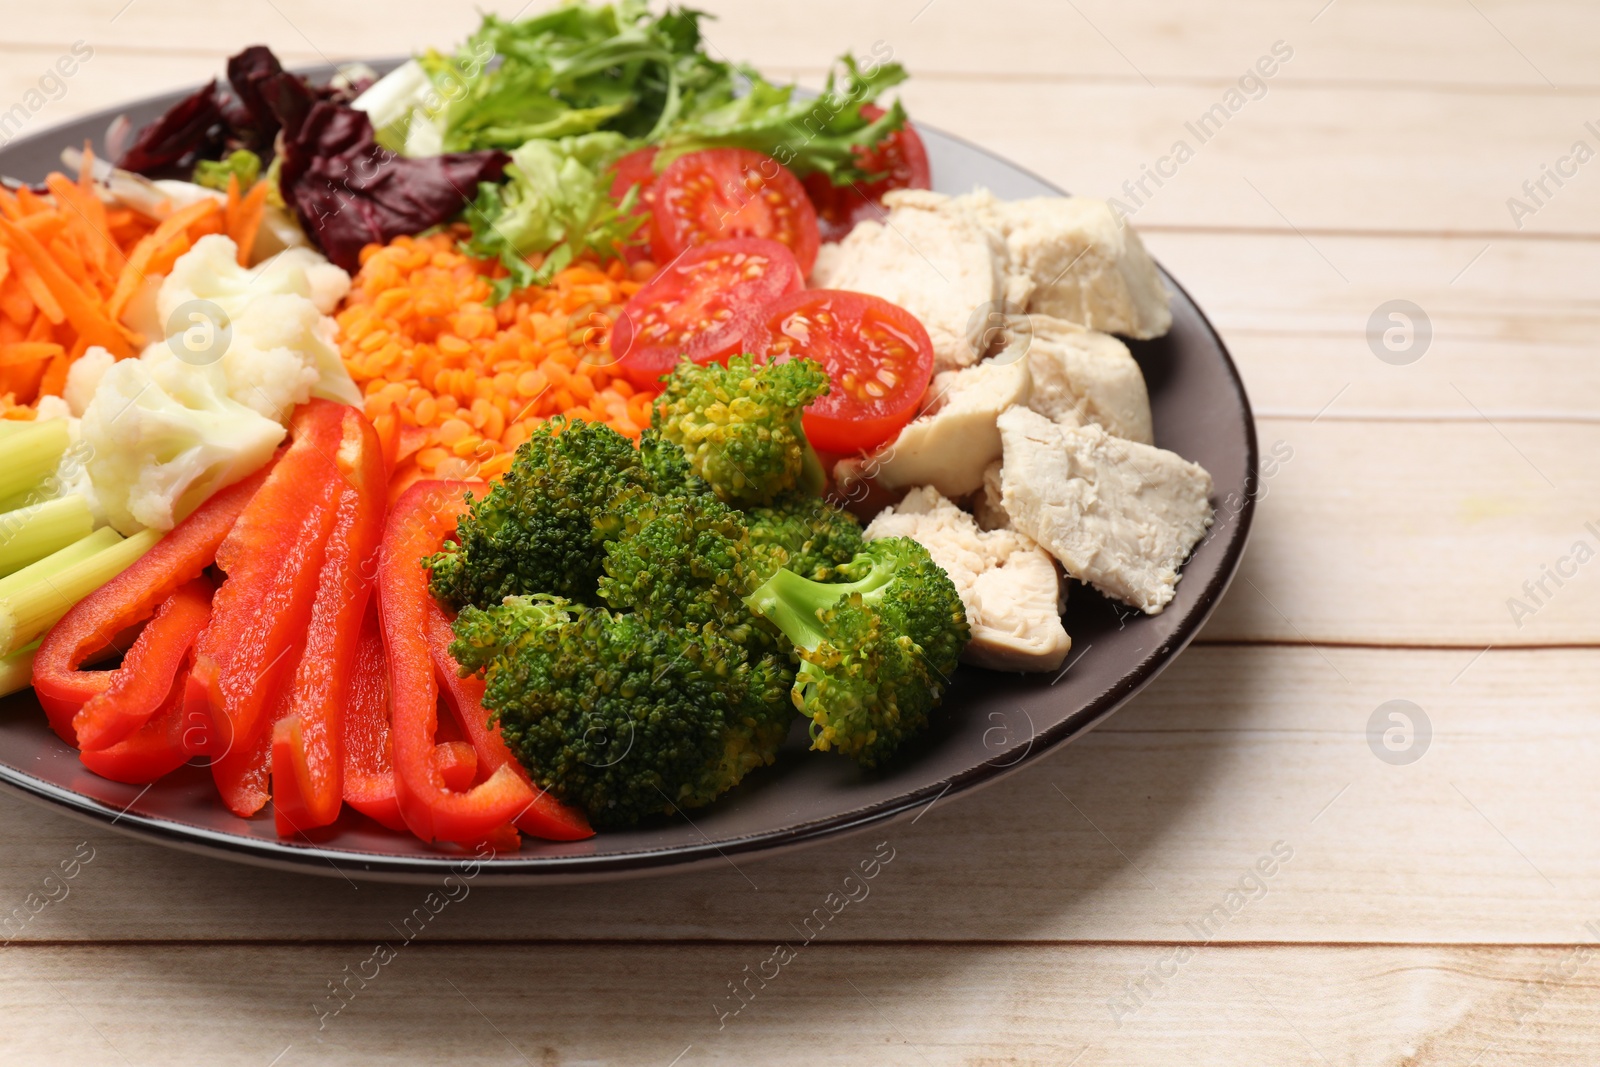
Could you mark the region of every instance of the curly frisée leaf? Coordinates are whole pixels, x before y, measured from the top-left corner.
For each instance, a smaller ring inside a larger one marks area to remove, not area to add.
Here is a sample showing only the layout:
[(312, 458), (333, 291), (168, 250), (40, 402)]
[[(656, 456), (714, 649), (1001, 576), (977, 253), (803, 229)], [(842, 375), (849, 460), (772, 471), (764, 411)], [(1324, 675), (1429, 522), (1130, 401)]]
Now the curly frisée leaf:
[(769, 155), (800, 177), (821, 171), (835, 184), (876, 181), (883, 175), (866, 173), (859, 167), (861, 146), (872, 146), (905, 126), (906, 114), (897, 99), (877, 119), (869, 119), (863, 110), (888, 89), (905, 81), (908, 76), (901, 64), (870, 62), (863, 67), (848, 52), (839, 61), (843, 71), (831, 70), (820, 97), (797, 96), (793, 86), (777, 86), (755, 76), (747, 93), (676, 126), (665, 136), (657, 162), (658, 169), (686, 152), (716, 147), (742, 147)]

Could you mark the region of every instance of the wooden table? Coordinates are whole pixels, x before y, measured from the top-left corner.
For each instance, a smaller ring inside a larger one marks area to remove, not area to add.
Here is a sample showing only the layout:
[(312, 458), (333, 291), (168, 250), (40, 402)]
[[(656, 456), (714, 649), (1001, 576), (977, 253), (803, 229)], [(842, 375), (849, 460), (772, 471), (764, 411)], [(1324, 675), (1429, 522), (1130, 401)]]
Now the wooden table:
[[(916, 118), (968, 137), (1078, 192), (1122, 196), (1155, 253), (1194, 294), (1227, 338), (1249, 386), (1265, 451), (1278, 450), (1242, 574), (1203, 637), (1156, 685), (1094, 733), (1041, 765), (909, 823), (763, 862), (643, 881), (537, 890), (468, 887), (332, 1016), (316, 1008), (423, 904), (426, 890), (271, 874), (135, 843), (12, 799), (0, 799), (0, 907), (19, 905), (76, 853), (78, 877), (0, 956), (0, 1059), (9, 1064), (706, 1064), (1592, 1064), (1600, 1047), (1600, 846), (1595, 843), (1600, 667), (1600, 504), (1600, 161), (1599, 11), (1588, 0), (1222, 0), (1131, 5), (1102, 0), (827, 0), (754, 4), (698, 1), (721, 14), (708, 33), (718, 51), (815, 86), (830, 55), (884, 41), (916, 74), (903, 96)], [(403, 0), (51, 0), (6, 11), (0, 101), (9, 108), (78, 40), (94, 54), (28, 121), (30, 131), (133, 96), (210, 78), (237, 47), (263, 41), (295, 61), (391, 54), (456, 40), (476, 22), (470, 5)], [(881, 840), (894, 859), (820, 937), (731, 1015), (732, 993)], [(1398, 299), (1421, 308), (1432, 335), (1394, 333), (1378, 309)], [(1274, 74), (1229, 93), (1279, 43)], [(1411, 735), (1384, 710), (1393, 700), (1411, 701)]]

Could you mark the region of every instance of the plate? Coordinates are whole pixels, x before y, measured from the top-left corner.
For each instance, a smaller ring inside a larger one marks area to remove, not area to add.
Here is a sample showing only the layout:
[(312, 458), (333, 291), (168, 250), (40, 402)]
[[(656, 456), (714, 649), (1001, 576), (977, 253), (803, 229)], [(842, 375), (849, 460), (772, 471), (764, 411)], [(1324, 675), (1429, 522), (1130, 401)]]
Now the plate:
[[(779, 760), (691, 819), (598, 836), (577, 844), (526, 841), (520, 852), (485, 860), (479, 877), (510, 883), (598, 880), (710, 864), (793, 848), (866, 828), (952, 800), (1044, 757), (1101, 722), (1174, 661), (1215, 608), (1239, 565), (1253, 516), (1257, 447), (1249, 400), (1223, 342), (1182, 286), (1162, 272), (1173, 297), (1173, 329), (1158, 341), (1129, 343), (1148, 383), (1158, 444), (1206, 467), (1215, 481), (1216, 525), (1186, 565), (1175, 599), (1161, 616), (1134, 614), (1075, 584), (1065, 620), (1074, 648), (1061, 674), (1009, 674), (961, 667), (927, 737), (888, 768), (869, 774), (833, 754), (809, 754), (799, 723)], [(461, 861), (461, 854), (391, 832), (350, 811), (313, 841), (278, 840), (270, 812), (242, 821), (221, 806), (206, 768), (189, 765), (148, 788), (104, 781), (84, 769), (73, 750), (52, 734), (31, 691), (0, 701), (0, 788), (126, 834), (190, 851), (276, 868), (385, 881), (434, 882)], [(1055, 186), (973, 145), (920, 124), (937, 190), (956, 194), (984, 185), (1003, 199), (1062, 194)], [(187, 93), (186, 89), (90, 116), (0, 148), (0, 174), (35, 182), (59, 166), (59, 151), (88, 139), (100, 144), (111, 119), (123, 112), (141, 126)], [(318, 79), (331, 73), (324, 67), (305, 72)]]

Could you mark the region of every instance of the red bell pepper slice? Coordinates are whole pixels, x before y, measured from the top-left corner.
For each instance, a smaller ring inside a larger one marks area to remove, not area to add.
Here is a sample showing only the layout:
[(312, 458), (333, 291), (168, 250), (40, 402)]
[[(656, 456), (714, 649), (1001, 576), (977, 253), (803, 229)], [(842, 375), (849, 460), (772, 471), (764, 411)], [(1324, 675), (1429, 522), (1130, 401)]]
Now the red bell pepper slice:
[(77, 744), (73, 718), (84, 704), (111, 684), (112, 672), (78, 669), (98, 651), (116, 643), (119, 634), (147, 618), (179, 588), (210, 566), (220, 545), (272, 469), (270, 465), (214, 495), (132, 565), (70, 609), (44, 637), (35, 659), (33, 678), (35, 692), (55, 732), (70, 744)]
[(499, 766), (485, 781), (461, 793), (449, 790), (434, 759), (439, 689), (427, 634), (430, 597), (427, 573), (419, 561), (437, 551), (467, 505), (463, 494), (481, 486), (465, 482), (421, 481), (408, 488), (397, 501), (386, 528), (378, 572), (380, 610), (385, 648), (389, 665), (396, 791), (402, 816), (411, 831), (424, 840), (476, 844), (501, 834), (537, 797), (529, 784), (508, 766)]
[(461, 678), (459, 665), (448, 652), (453, 636), (449, 615), (436, 601), (431, 601), (428, 622), (428, 639), (442, 693), (448, 706), (477, 753), (479, 775), (509, 767), (529, 784), (536, 794), (535, 800), (514, 822), (517, 828), (533, 836), (558, 841), (583, 840), (595, 835), (582, 811), (564, 804), (532, 783), (528, 773), (503, 740), (498, 725), (491, 722), (491, 713), (481, 704), (486, 684), (475, 676)]
[(353, 808), (392, 830), (406, 830), (396, 798), (391, 736), (387, 664), (375, 601), (369, 601), (359, 636), (342, 728), (344, 760), (343, 799)]
[(212, 773), (226, 806), (237, 815), (248, 816), (260, 810), (269, 797), (259, 765), (270, 748), (271, 710), (292, 678), (311, 616), (326, 543), (336, 512), (334, 501), (342, 481), (334, 457), (342, 441), (343, 405), (317, 399), (297, 409), (291, 425), (291, 443), (217, 550), (216, 563), (228, 575), (214, 598), (212, 621), (199, 639), (186, 699), (209, 708), (214, 728)]
[(335, 459), (340, 481), (333, 528), (325, 546), (323, 564), (286, 717), (275, 726), (272, 750), (272, 777), (275, 817), (280, 836), (334, 823), (343, 805), (342, 718), (362, 624), (372, 589), (372, 569), (383, 530), (386, 501), (386, 472), (380, 443), (374, 429), (359, 410), (344, 407), (341, 437)]
[(190, 758), (183, 745), (183, 697), (187, 673), (186, 665), (179, 673), (161, 706), (147, 722), (127, 738), (107, 748), (80, 753), (80, 759), (89, 770), (103, 778), (127, 784), (146, 784), (155, 781), (181, 766)]
[(454, 792), (464, 792), (473, 785), (479, 769), (479, 761), (476, 752), (468, 741), (447, 741), (436, 744), (434, 752), (434, 760), (440, 776), (447, 788)]
[(169, 696), (180, 671), (188, 666), (195, 642), (210, 620), (214, 585), (204, 574), (188, 582), (157, 608), (155, 615), (138, 635), (117, 670), (102, 672), (108, 679), (108, 685), (84, 704), (73, 719), (78, 745), (84, 751), (105, 750), (130, 737), (169, 703)]

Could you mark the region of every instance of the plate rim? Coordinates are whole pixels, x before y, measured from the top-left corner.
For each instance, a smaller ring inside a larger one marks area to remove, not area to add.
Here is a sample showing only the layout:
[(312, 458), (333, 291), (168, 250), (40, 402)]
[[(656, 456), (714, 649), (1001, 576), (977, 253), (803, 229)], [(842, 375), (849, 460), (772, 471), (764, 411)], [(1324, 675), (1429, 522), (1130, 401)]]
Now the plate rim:
[[(1021, 757), (999, 756), (885, 802), (806, 823), (785, 826), (724, 841), (585, 856), (496, 855), (478, 860), (465, 850), (429, 856), (407, 856), (323, 847), (319, 844), (257, 838), (130, 811), (144, 790), (123, 810), (0, 762), (0, 792), (51, 808), (97, 826), (193, 854), (297, 873), (416, 884), (458, 872), (464, 863), (476, 862), (479, 876), (502, 885), (549, 885), (643, 877), (700, 868), (737, 857), (775, 855), (894, 822), (916, 810), (930, 808), (947, 795), (967, 795), (1040, 761), (1103, 723), (1180, 657), (1210, 619), (1239, 570), (1253, 525), (1258, 494), (1247, 490), (1240, 509), (1229, 516), (1231, 530), (1220, 565), (1174, 634), (1109, 688), (1033, 738)], [(1162, 279), (1187, 302), (1220, 354), (1224, 369), (1243, 408), (1248, 488), (1259, 475), (1260, 456), (1254, 413), (1247, 389), (1227, 345), (1205, 311), (1180, 282), (1156, 260)], [(64, 127), (107, 121), (141, 106), (175, 102), (197, 90), (197, 85), (136, 98), (40, 129), (0, 146), (0, 156), (59, 138)], [(921, 122), (920, 128), (1002, 165), (1065, 197), (1071, 195), (1053, 182), (979, 144)], [(360, 62), (382, 72), (405, 60), (389, 57), (292, 68), (298, 73), (317, 79)]]

